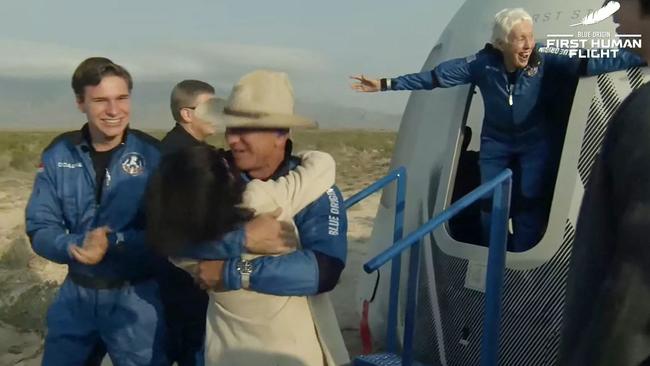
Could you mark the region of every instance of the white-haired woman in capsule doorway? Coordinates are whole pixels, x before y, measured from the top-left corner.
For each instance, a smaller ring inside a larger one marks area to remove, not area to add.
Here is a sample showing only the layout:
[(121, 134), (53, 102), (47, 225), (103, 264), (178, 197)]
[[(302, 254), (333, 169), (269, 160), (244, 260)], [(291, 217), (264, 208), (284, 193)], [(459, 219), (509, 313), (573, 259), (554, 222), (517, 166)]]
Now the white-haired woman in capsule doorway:
[[(553, 171), (559, 157), (553, 144), (561, 121), (554, 120), (553, 105), (558, 100), (555, 94), (558, 86), (575, 85), (580, 75), (594, 75), (640, 65), (645, 62), (636, 55), (622, 50), (616, 58), (585, 59), (571, 58), (556, 50), (545, 48), (535, 42), (533, 31), (533, 19), (523, 8), (504, 9), (496, 14), (494, 19), (491, 42), (476, 54), (443, 62), (431, 70), (393, 78), (371, 79), (361, 75), (351, 77), (357, 81), (351, 87), (358, 92), (373, 92), (393, 90), (429, 90), (473, 83), (480, 88), (483, 98), (485, 111), (482, 128), (479, 161), (481, 182), (489, 181), (507, 168), (512, 168), (514, 175), (511, 216), (513, 224), (513, 234), (509, 241), (508, 249), (517, 252), (528, 250), (540, 240), (545, 230), (547, 221), (548, 187), (553, 185)], [(483, 243), (487, 244), (490, 219), (489, 215), (490, 205), (487, 199), (482, 206)]]

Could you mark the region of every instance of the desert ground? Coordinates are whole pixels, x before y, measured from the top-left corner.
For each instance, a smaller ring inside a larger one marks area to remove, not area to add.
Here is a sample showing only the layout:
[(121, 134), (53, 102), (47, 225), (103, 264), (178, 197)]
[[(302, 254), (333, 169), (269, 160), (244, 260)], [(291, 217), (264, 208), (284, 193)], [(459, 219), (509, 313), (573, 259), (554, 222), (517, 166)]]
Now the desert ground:
[[(0, 136), (0, 294), (0, 365), (40, 365), (45, 327), (45, 313), (66, 273), (66, 267), (49, 262), (34, 254), (24, 233), (24, 209), (29, 196), (40, 153), (60, 131), (31, 132), (1, 131)], [(337, 161), (337, 183), (346, 198), (352, 195), (387, 173), (396, 133), (383, 131), (326, 130), (301, 132), (293, 136), (295, 150), (316, 149), (331, 153)], [(380, 196), (376, 194), (348, 210), (349, 228), (349, 252), (347, 265), (339, 284), (332, 294), (342, 331), (352, 357), (360, 352), (358, 329), (359, 319), (355, 301), (356, 278), (360, 273)], [(222, 144), (221, 138), (215, 138), (210, 142), (218, 146)], [(160, 131), (149, 131), (158, 138), (164, 134)]]

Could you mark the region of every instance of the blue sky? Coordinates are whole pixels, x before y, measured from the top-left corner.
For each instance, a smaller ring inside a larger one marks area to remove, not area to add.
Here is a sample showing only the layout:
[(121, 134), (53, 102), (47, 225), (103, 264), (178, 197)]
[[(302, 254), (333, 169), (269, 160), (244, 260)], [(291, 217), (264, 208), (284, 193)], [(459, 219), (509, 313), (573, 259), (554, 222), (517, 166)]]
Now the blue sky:
[(96, 55), (106, 56), (126, 66), (133, 73), (137, 89), (137, 81), (194, 78), (203, 79), (222, 89), (228, 89), (243, 73), (258, 68), (268, 68), (288, 71), (299, 98), (311, 102), (323, 102), (398, 114), (402, 112), (407, 95), (395, 93), (378, 96), (354, 94), (348, 87), (347, 75), (363, 72), (372, 76), (388, 76), (418, 71), (442, 30), (461, 4), (461, 0), (426, 0), (392, 1), (387, 0), (273, 1), (209, 1), (129, 0), (100, 1), (3, 0), (0, 15), (0, 47), (3, 51), (0, 60), (0, 77), (31, 80), (60, 79), (66, 83), (77, 64), (86, 57)]

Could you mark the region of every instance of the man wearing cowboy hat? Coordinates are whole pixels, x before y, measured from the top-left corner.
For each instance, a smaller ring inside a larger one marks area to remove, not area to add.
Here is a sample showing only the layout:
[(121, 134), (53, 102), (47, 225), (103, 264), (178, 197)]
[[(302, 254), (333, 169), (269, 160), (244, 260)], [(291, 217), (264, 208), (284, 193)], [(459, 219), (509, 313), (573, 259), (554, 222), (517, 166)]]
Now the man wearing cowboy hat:
[[(169, 334), (168, 355), (170, 363), (176, 362), (181, 366), (199, 365), (203, 356), (202, 350), (205, 331), (205, 322), (208, 297), (206, 293), (194, 284), (192, 277), (184, 271), (166, 261), (159, 271), (158, 276)], [(215, 124), (197, 117), (194, 112), (198, 105), (215, 96), (214, 88), (208, 83), (198, 80), (183, 80), (173, 88), (170, 99), (171, 112), (176, 124), (161, 141), (160, 148), (163, 158), (182, 149), (206, 144), (205, 140), (216, 132)], [(251, 220), (241, 229), (228, 234), (216, 245), (207, 242), (202, 251), (210, 250), (210, 255), (219, 258), (226, 258), (240, 255), (244, 252), (259, 254), (279, 254), (295, 247), (295, 240), (293, 232), (276, 220), (276, 214), (262, 214)]]
[[(283, 256), (258, 258), (250, 263), (242, 263), (238, 258), (224, 261), (205, 261), (199, 267), (198, 277), (207, 288), (236, 289), (242, 288), (242, 276), (247, 277), (251, 290), (278, 295), (309, 295), (333, 290), (345, 265), (347, 250), (347, 219), (342, 197), (338, 187), (334, 187), (294, 217), (299, 233), (302, 249)], [(225, 128), (225, 138), (230, 149), (232, 163), (241, 171), (246, 181), (254, 179), (268, 180), (282, 176), (300, 164), (299, 160), (291, 154), (293, 145), (288, 132), (293, 128), (316, 128), (317, 122), (293, 113), (294, 103), (292, 87), (285, 73), (258, 70), (244, 76), (234, 87), (228, 100), (212, 99), (198, 106), (195, 113), (201, 119), (215, 123), (220, 128)]]
[[(330, 291), (335, 287), (344, 268), (347, 254), (347, 219), (342, 196), (338, 188), (334, 186), (293, 217), (300, 241), (300, 249), (278, 256), (262, 256), (249, 260), (239, 257), (223, 260), (208, 253), (195, 253), (194, 258), (201, 259), (196, 276), (203, 288), (225, 291), (244, 289), (277, 296), (311, 296)], [(258, 70), (246, 75), (235, 85), (228, 100), (211, 99), (199, 105), (195, 111), (197, 118), (214, 123), (219, 128), (225, 129), (225, 138), (231, 153), (230, 163), (242, 172), (243, 181), (276, 179), (285, 175), (300, 164), (300, 159), (292, 155), (292, 143), (289, 133), (292, 128), (316, 128), (316, 121), (294, 114), (293, 89), (285, 73)], [(328, 343), (326, 356), (336, 364), (348, 358), (335, 320), (331, 322), (322, 319), (335, 319), (329, 299), (319, 302), (311, 302), (317, 329), (319, 324), (325, 324), (319, 331), (319, 337), (333, 339), (320, 342)]]

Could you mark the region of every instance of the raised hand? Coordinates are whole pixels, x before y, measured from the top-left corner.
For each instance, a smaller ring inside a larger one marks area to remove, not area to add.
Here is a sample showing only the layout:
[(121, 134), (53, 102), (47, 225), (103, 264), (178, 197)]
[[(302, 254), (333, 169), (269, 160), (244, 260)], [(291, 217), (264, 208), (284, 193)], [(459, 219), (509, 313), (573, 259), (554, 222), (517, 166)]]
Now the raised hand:
[(105, 255), (109, 245), (108, 238), (108, 234), (111, 230), (107, 227), (101, 227), (92, 230), (86, 234), (84, 241), (81, 247), (74, 244), (69, 247), (69, 252), (78, 262), (89, 265), (94, 265), (100, 262)]
[(381, 90), (381, 85), (379, 79), (370, 79), (366, 78), (363, 74), (355, 76), (350, 76), (350, 79), (356, 80), (356, 83), (351, 84), (352, 89), (358, 92), (377, 92)]

